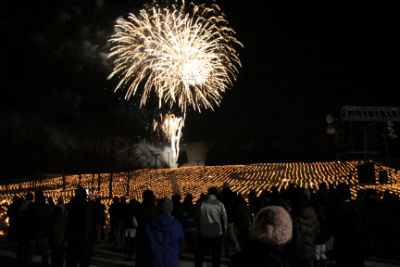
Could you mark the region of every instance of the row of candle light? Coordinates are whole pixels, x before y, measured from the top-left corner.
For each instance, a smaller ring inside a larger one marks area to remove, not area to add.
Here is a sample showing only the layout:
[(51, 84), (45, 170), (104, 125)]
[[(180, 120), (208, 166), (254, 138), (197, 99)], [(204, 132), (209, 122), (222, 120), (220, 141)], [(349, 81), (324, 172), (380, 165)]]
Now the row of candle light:
[[(232, 190), (245, 196), (253, 189), (259, 196), (263, 190), (271, 191), (274, 186), (279, 190), (286, 189), (291, 183), (299, 187), (318, 190), (321, 183), (335, 186), (339, 183), (345, 183), (350, 185), (353, 199), (357, 196), (358, 190), (371, 189), (381, 192), (387, 192), (400, 195), (400, 174), (398, 170), (375, 164), (375, 176), (378, 183), (379, 171), (386, 171), (388, 175), (388, 184), (379, 184), (365, 185), (358, 183), (357, 165), (364, 163), (359, 161), (337, 161), (333, 162), (308, 162), (286, 163), (267, 163), (243, 165), (213, 166), (150, 170), (146, 169), (127, 172), (113, 173), (71, 175), (34, 181), (28, 181), (6, 185), (0, 185), (0, 221), (5, 222), (6, 208), (11, 202), (14, 196), (22, 197), (30, 191), (42, 190), (46, 197), (51, 197), (55, 200), (62, 196), (65, 202), (69, 201), (74, 195), (75, 189), (79, 186), (89, 189), (93, 197), (99, 197), (107, 207), (111, 204), (113, 197), (126, 197), (129, 201), (132, 197), (141, 202), (143, 192), (147, 189), (151, 189), (158, 198), (171, 195), (177, 193), (183, 196), (189, 193), (194, 197), (194, 201), (198, 199), (201, 193), (206, 193), (208, 188), (212, 186), (220, 187), (227, 182)], [(1, 230), (0, 235), (5, 234)]]
[[(379, 177), (379, 171), (388, 171), (388, 185), (362, 185), (358, 183), (357, 165), (363, 163), (358, 161), (336, 161), (334, 162), (308, 162), (286, 163), (267, 163), (247, 165), (214, 166), (198, 167), (189, 167), (172, 169), (144, 170), (138, 170), (129, 172), (93, 174), (72, 175), (35, 181), (31, 181), (0, 186), (0, 193), (1, 199), (10, 202), (13, 196), (23, 197), (29, 191), (42, 190), (48, 198), (58, 199), (61, 195), (67, 202), (74, 194), (74, 190), (79, 186), (90, 189), (91, 194), (95, 197), (99, 197), (105, 200), (115, 197), (121, 197), (134, 198), (140, 201), (144, 190), (151, 189), (157, 197), (170, 196), (175, 193), (185, 194), (191, 193), (195, 200), (211, 186), (219, 187), (226, 183), (230, 184), (232, 190), (245, 195), (254, 190), (259, 194), (265, 189), (270, 191), (273, 186), (280, 190), (285, 189), (291, 184), (304, 188), (317, 190), (321, 183), (335, 185), (339, 183), (345, 183), (351, 186), (354, 198), (359, 190), (370, 188), (380, 191), (388, 191), (399, 195), (400, 171), (380, 165), (375, 166), (375, 176)], [(112, 188), (110, 195), (110, 184)]]

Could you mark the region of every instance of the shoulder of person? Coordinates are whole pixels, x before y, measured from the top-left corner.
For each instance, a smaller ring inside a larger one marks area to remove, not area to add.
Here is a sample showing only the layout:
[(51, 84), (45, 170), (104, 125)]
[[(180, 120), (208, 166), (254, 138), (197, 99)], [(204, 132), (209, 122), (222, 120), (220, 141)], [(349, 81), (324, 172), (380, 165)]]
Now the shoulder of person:
[(177, 227), (182, 227), (183, 229), (183, 226), (181, 222), (176, 218), (173, 217), (174, 223)]

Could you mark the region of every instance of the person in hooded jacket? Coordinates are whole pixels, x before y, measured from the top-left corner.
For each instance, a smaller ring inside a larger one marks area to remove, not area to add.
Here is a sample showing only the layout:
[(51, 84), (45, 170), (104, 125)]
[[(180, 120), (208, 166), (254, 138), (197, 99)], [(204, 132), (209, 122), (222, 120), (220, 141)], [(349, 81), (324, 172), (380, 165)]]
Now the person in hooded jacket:
[(300, 194), (295, 207), (293, 211), (294, 215), (294, 221), (293, 225), (294, 231), (293, 246), (294, 252), (299, 260), (297, 266), (302, 267), (310, 267), (314, 266), (315, 250), (315, 242), (320, 232), (320, 227), (319, 220), (315, 211), (311, 204), (306, 195)]
[(148, 261), (146, 266), (159, 267), (175, 267), (179, 266), (179, 253), (184, 243), (184, 233), (182, 225), (177, 219), (171, 216), (171, 213), (173, 209), (173, 202), (168, 198), (164, 198), (159, 201), (157, 208), (158, 212), (145, 227), (147, 248), (145, 253)]
[(293, 257), (289, 253), (286, 245), (291, 240), (292, 236), (293, 227), (291, 218), (289, 214), (283, 207), (277, 206), (267, 206), (260, 210), (255, 217), (251, 232), (251, 240), (245, 245), (241, 251), (232, 257), (230, 267), (240, 267), (244, 266), (261, 267), (290, 267), (295, 266), (292, 262)]

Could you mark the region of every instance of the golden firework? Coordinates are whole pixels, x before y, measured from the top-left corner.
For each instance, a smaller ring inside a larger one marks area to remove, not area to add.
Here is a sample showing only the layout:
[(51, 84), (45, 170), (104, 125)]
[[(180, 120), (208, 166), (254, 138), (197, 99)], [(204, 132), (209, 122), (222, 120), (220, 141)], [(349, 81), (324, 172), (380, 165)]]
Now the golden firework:
[(114, 58), (114, 68), (108, 79), (118, 75), (119, 81), (115, 89), (126, 88), (125, 98), (129, 99), (132, 95), (140, 95), (140, 106), (145, 105), (151, 92), (155, 93), (158, 98), (160, 107), (165, 102), (170, 108), (176, 105), (184, 112), (190, 107), (199, 112), (204, 109), (212, 108), (220, 104), (222, 98), (221, 93), (225, 92), (235, 79), (241, 64), (237, 53), (234, 47), (243, 45), (234, 37), (235, 33), (228, 25), (227, 21), (217, 5), (208, 6), (191, 4), (191, 10), (187, 11), (183, 1), (179, 9), (175, 4), (168, 8), (153, 7), (141, 9), (138, 15), (130, 14), (128, 20), (117, 20), (116, 32), (110, 40), (113, 45), (109, 56)]
[(185, 114), (181, 117), (176, 115), (169, 113), (165, 115), (160, 115), (161, 126), (157, 121), (154, 121), (153, 126), (154, 131), (159, 128), (162, 130), (163, 134), (168, 140), (170, 144), (173, 157), (175, 163), (177, 163), (179, 155), (180, 147), (180, 142), (182, 135), (182, 129), (184, 125)]

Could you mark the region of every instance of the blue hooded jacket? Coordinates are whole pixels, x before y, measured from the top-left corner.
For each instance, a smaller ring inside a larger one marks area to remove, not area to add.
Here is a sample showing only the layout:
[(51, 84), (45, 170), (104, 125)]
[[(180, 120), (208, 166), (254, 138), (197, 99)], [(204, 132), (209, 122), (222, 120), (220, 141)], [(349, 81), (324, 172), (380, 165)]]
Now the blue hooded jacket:
[(179, 254), (180, 250), (184, 243), (184, 233), (182, 225), (178, 220), (171, 216), (166, 214), (157, 214), (145, 227), (146, 233), (148, 240), (149, 250), (151, 257), (151, 262), (153, 267), (175, 267), (179, 266)]

